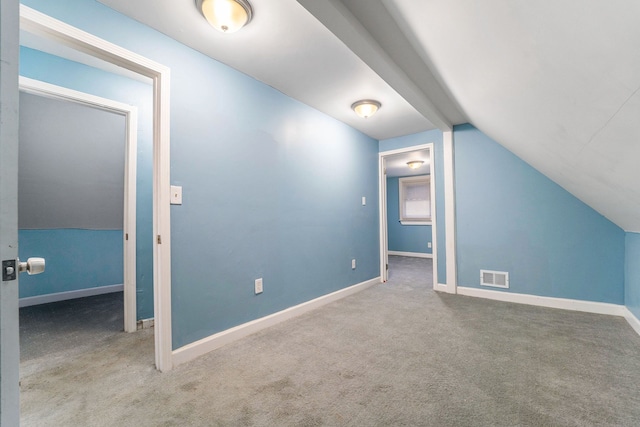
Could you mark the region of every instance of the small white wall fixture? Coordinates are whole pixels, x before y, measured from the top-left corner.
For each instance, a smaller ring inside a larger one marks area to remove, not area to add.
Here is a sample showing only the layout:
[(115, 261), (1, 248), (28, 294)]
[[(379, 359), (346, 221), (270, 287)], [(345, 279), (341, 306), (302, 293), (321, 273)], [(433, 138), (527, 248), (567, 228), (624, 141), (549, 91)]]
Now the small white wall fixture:
[(124, 242), (123, 240), (124, 258), (124, 331), (129, 332), (136, 332), (136, 183), (138, 111), (137, 107), (100, 97), (20, 76), (19, 81), (20, 90), (23, 92), (45, 97), (72, 102), (125, 116), (126, 121), (125, 142), (124, 211), (123, 224)]
[(171, 310), (171, 271), (170, 196), (170, 72), (169, 68), (37, 11), (20, 4), (20, 28), (26, 31), (59, 43), (152, 79), (153, 85), (153, 221), (154, 240), (153, 245), (154, 279), (155, 357), (156, 368), (164, 372), (172, 369)]
[(380, 222), (379, 226), (380, 244), (380, 273), (381, 281), (384, 282), (388, 279), (388, 272), (387, 268), (389, 251), (388, 250), (387, 213), (387, 195), (386, 174), (385, 157), (403, 153), (425, 150), (429, 150), (430, 180), (431, 204), (432, 244), (433, 274), (433, 284), (434, 290), (443, 290), (444, 285), (438, 284), (437, 263), (437, 236), (436, 193), (434, 155), (434, 143), (428, 143), (426, 144), (412, 146), (400, 149), (385, 151), (379, 153), (379, 214)]

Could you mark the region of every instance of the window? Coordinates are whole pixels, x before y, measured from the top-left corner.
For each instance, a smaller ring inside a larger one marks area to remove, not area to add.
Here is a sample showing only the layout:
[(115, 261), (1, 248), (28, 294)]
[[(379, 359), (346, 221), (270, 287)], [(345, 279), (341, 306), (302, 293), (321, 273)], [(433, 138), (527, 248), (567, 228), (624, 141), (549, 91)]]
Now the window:
[(400, 222), (404, 225), (420, 225), (431, 224), (431, 200), (430, 175), (422, 175), (413, 177), (399, 178), (399, 192)]

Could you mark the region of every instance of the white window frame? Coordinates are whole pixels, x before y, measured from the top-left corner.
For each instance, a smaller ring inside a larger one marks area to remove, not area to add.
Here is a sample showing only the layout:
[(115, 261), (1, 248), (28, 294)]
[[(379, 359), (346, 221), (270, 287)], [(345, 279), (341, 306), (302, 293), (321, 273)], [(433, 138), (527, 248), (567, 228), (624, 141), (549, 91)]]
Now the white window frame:
[[(400, 223), (403, 225), (432, 225), (432, 205), (431, 182), (431, 175), (421, 175), (417, 176), (399, 178), (399, 213)], [(406, 218), (405, 211), (405, 184), (413, 184), (417, 182), (422, 182), (426, 185), (428, 192), (428, 200), (429, 210), (428, 215), (422, 218)]]

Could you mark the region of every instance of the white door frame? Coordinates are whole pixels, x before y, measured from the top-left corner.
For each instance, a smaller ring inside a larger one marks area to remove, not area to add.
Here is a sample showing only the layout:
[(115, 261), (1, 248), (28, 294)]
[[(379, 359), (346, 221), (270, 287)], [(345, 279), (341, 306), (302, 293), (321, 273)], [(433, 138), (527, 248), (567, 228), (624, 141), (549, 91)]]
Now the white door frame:
[(381, 281), (384, 282), (388, 279), (388, 271), (386, 267), (388, 263), (387, 199), (387, 192), (385, 162), (386, 157), (398, 154), (424, 150), (429, 150), (430, 181), (432, 220), (432, 252), (433, 288), (436, 290), (441, 290), (438, 285), (437, 264), (437, 240), (436, 191), (436, 180), (434, 160), (434, 143), (428, 143), (394, 150), (379, 152), (379, 214), (380, 222), (379, 226), (380, 238), (380, 271)]
[(383, 154), (379, 152), (379, 216), (380, 220), (379, 224), (380, 246), (380, 276), (382, 284), (388, 280), (388, 247), (387, 204), (387, 190), (386, 161)]
[(124, 183), (123, 238), (123, 259), (124, 315), (124, 332), (133, 332), (137, 331), (136, 314), (136, 183), (138, 111), (137, 107), (59, 86), (21, 76), (19, 80), (20, 91), (38, 96), (67, 101), (121, 115), (125, 117), (125, 150)]
[(153, 80), (153, 222), (154, 298), (155, 362), (157, 369), (164, 372), (172, 369), (171, 309), (170, 184), (170, 96), (170, 72), (169, 68), (37, 11), (20, 4), (20, 29), (38, 35), (150, 78)]
[(443, 131), (443, 162), (445, 218), (445, 226), (446, 240), (445, 244), (446, 264), (446, 276), (447, 280), (446, 284), (441, 285), (441, 290), (452, 294), (457, 294), (457, 265), (456, 234), (456, 215), (455, 198), (454, 147), (453, 130)]

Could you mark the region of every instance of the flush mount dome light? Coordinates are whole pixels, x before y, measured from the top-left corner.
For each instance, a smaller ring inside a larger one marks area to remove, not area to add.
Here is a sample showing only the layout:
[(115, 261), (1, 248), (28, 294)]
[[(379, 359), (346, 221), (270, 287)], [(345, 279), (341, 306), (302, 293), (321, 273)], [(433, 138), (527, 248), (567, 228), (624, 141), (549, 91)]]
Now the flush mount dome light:
[(197, 6), (209, 23), (215, 28), (224, 33), (232, 33), (237, 31), (250, 22), (253, 14), (251, 4), (245, 0), (196, 0)]
[(421, 167), (424, 163), (424, 161), (420, 161), (416, 160), (417, 161), (413, 161), (407, 162), (408, 167), (412, 169), (416, 169)]
[(381, 106), (380, 102), (373, 100), (361, 100), (354, 103), (351, 107), (357, 115), (365, 119), (375, 114)]

